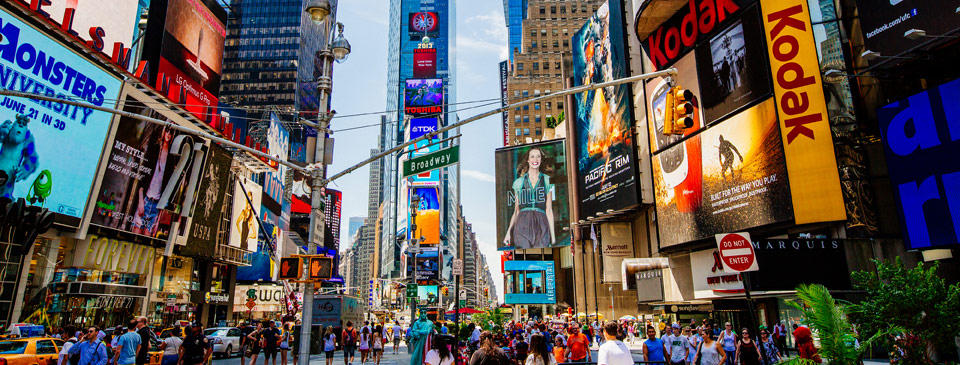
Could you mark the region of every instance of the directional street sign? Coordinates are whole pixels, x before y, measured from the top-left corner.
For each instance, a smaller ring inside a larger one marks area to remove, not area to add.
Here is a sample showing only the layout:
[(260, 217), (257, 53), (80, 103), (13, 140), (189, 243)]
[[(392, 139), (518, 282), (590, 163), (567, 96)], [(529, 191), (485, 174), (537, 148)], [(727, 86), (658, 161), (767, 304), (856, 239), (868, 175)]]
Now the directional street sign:
[(406, 288), (406, 296), (409, 297), (414, 298), (412, 297), (417, 297), (418, 288), (416, 284), (408, 284)]
[(429, 171), (459, 162), (459, 144), (451, 147), (405, 161), (403, 165), (403, 178)]

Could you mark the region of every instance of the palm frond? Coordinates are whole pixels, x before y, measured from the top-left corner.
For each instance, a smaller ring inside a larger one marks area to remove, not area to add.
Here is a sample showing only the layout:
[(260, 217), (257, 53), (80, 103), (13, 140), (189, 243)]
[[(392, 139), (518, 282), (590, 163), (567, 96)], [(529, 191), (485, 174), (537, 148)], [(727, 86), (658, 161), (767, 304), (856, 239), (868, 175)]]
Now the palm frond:
[(821, 347), (819, 351), (820, 356), (836, 364), (853, 364), (857, 362), (860, 356), (860, 352), (854, 345), (856, 338), (843, 305), (839, 305), (829, 292), (828, 288), (818, 284), (802, 284), (797, 287), (797, 295), (803, 304), (792, 302), (789, 303), (803, 313), (805, 318), (804, 323), (819, 336)]

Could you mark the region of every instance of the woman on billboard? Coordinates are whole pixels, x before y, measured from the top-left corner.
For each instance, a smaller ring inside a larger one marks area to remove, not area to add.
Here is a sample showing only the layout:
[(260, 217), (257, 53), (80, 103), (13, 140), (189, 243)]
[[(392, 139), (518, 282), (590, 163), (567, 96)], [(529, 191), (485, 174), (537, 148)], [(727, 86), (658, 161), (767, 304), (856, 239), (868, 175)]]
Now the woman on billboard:
[(547, 167), (541, 172), (542, 163), (545, 159), (545, 155), (542, 149), (538, 147), (532, 147), (523, 155), (517, 168), (518, 177), (512, 184), (512, 197), (508, 197), (508, 204), (512, 203), (515, 207), (503, 240), (504, 245), (516, 249), (543, 248), (553, 246), (556, 242), (554, 227), (554, 214), (552, 206), (552, 196), (554, 187), (550, 182), (549, 173), (552, 173), (552, 167)]

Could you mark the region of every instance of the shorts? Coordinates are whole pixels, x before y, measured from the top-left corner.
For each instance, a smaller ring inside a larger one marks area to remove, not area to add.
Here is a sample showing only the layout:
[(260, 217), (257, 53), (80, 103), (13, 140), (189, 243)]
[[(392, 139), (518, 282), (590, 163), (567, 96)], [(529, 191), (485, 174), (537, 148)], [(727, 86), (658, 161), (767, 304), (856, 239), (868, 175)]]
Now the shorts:
[(259, 355), (261, 351), (261, 348), (258, 346), (251, 346), (249, 350), (251, 355)]
[(278, 351), (277, 347), (273, 346), (269, 346), (263, 349), (263, 351), (265, 357), (270, 358), (275, 358), (278, 352)]
[(325, 351), (325, 358), (328, 359), (332, 359), (334, 356), (335, 351)]
[(356, 348), (355, 346), (344, 346), (343, 349), (345, 358), (354, 357)]
[(526, 357), (527, 359), (528, 354), (517, 354), (516, 357), (517, 361), (521, 363), (525, 363)]
[(687, 364), (684, 360), (680, 360), (682, 361), (676, 362), (670, 361), (670, 364), (673, 365), (685, 365)]
[(381, 348), (375, 348), (373, 349), (372, 350), (374, 354), (383, 352), (383, 349)]
[(570, 362), (586, 362), (586, 357), (581, 357), (583, 358), (575, 359), (571, 359)]
[(401, 340), (400, 336), (395, 336), (393, 340), (393, 342), (395, 346), (399, 346)]

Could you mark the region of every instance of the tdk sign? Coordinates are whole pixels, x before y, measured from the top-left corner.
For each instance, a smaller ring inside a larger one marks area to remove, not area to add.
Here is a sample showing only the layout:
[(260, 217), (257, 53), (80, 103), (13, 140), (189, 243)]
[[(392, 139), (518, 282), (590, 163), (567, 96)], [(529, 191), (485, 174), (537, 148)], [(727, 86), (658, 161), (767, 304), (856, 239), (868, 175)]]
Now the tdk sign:
[(435, 132), (438, 128), (437, 118), (414, 118), (410, 120), (410, 128), (409, 126), (410, 134), (409, 139), (413, 139), (418, 138), (428, 133)]
[(955, 157), (960, 155), (960, 80), (955, 80), (877, 109), (891, 183), (898, 199), (907, 249), (920, 249), (960, 243), (960, 159)]

